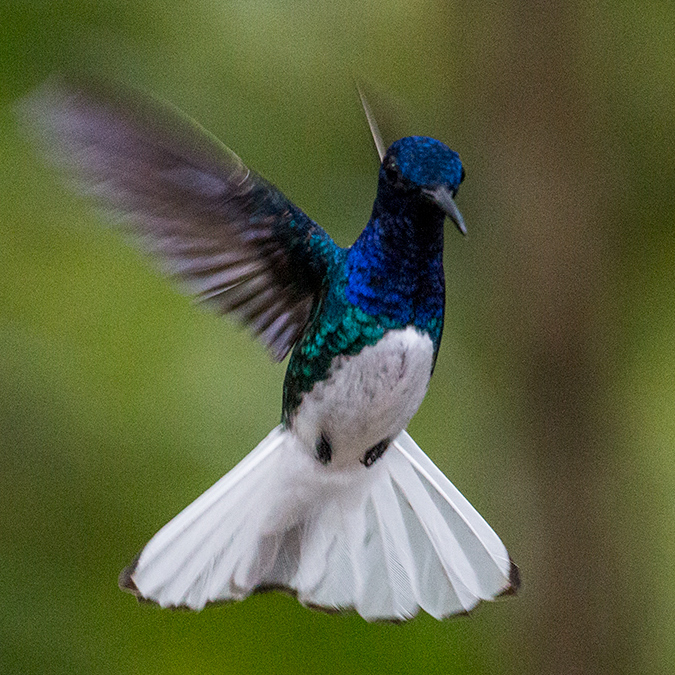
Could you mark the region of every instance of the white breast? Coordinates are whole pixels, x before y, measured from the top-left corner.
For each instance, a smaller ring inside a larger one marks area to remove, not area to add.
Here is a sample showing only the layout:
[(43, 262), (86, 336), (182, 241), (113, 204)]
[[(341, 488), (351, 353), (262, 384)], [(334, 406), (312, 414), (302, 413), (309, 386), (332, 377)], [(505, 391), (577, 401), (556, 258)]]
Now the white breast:
[(330, 466), (337, 468), (353, 465), (363, 459), (365, 452), (384, 439), (393, 439), (408, 423), (419, 407), (426, 393), (433, 360), (433, 344), (429, 336), (412, 327), (389, 331), (377, 344), (366, 347), (356, 356), (341, 356), (334, 359), (328, 379), (316, 384), (312, 390), (304, 395), (291, 428), (309, 452), (314, 455), (322, 433), (333, 450)]

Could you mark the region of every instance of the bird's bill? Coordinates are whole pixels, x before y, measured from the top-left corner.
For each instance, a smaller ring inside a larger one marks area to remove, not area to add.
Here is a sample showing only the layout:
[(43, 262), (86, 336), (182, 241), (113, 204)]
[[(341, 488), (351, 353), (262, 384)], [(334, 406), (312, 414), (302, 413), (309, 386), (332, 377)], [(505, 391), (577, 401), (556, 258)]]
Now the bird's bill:
[(455, 202), (449, 189), (444, 186), (439, 186), (433, 189), (424, 191), (446, 214), (454, 223), (459, 231), (466, 236), (467, 230), (462, 216)]

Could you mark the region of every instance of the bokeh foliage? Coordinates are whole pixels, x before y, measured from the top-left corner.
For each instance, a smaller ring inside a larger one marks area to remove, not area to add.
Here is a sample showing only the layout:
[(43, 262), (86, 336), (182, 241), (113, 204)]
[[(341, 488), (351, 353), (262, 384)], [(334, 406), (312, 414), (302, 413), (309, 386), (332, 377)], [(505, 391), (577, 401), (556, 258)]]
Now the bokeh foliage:
[[(0, 673), (530, 673), (670, 673), (675, 657), (675, 325), (675, 7), (667, 1), (541, 4), (526, 0), (313, 3), (305, 1), (29, 2), (6, 0), (0, 5), (0, 564)], [(446, 331), (430, 395), (411, 425), (411, 433), (496, 529), (521, 567), (525, 585), (519, 597), (479, 608), (472, 618), (437, 623), (425, 615), (402, 627), (368, 625), (357, 617), (331, 617), (310, 612), (284, 596), (267, 595), (198, 614), (167, 612), (140, 605), (116, 589), (117, 573), (157, 529), (248, 452), (278, 421), (283, 368), (270, 364), (262, 349), (231, 323), (195, 309), (67, 190), (18, 130), (12, 104), (55, 70), (83, 68), (163, 95), (203, 123), (346, 245), (365, 225), (374, 194), (375, 159), (352, 83), (354, 73), (371, 83), (390, 137), (418, 132), (439, 137), (461, 153), (469, 176), (458, 199), (471, 233), (464, 242), (449, 227), (446, 246), (448, 292)]]

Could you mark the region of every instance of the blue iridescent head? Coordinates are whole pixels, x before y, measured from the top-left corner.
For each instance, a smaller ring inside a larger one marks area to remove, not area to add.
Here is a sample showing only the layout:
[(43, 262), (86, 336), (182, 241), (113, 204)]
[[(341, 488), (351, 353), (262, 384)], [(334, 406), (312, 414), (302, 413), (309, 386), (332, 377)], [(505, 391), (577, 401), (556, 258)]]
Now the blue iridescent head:
[(450, 217), (462, 234), (467, 234), (463, 219), (455, 203), (454, 198), (465, 175), (459, 155), (441, 142), (430, 137), (412, 136), (400, 139), (391, 145), (384, 156), (380, 172), (380, 182), (399, 194), (411, 197), (421, 196), (435, 204)]

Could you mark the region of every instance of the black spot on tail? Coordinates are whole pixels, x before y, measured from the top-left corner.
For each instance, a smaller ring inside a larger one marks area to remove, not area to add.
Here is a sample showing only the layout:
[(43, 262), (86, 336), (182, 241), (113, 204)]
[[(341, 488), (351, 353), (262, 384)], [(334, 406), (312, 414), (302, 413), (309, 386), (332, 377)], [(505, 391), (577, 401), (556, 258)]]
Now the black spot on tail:
[(365, 454), (361, 462), (364, 466), (369, 467), (378, 459), (382, 456), (387, 449), (390, 442), (390, 439), (384, 439), (374, 446), (369, 449)]
[(332, 448), (328, 439), (324, 433), (322, 433), (320, 439), (317, 444), (316, 448), (317, 458), (323, 465), (327, 465), (331, 461), (332, 457)]

